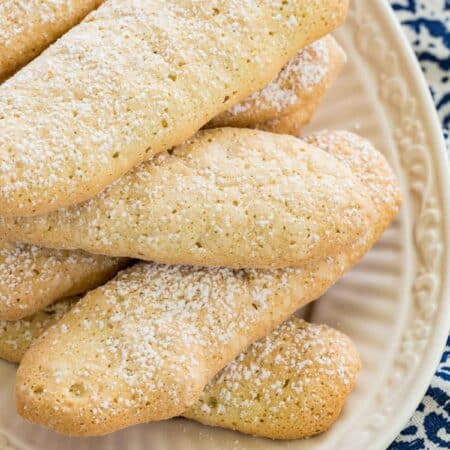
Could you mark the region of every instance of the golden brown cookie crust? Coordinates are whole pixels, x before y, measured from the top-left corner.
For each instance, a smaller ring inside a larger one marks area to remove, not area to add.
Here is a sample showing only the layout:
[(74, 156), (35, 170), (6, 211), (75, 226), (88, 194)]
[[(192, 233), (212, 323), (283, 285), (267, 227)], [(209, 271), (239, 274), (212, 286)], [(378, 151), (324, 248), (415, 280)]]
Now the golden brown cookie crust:
[(51, 326), (58, 322), (63, 316), (79, 300), (80, 296), (76, 296), (61, 300), (46, 307), (32, 315), (13, 321), (0, 320), (0, 358), (5, 359), (11, 362), (19, 363), (25, 353), (34, 341), (41, 335)]
[(343, 334), (324, 325), (309, 324), (298, 318), (293, 317), (273, 331), (270, 335), (253, 344), (228, 365), (206, 386), (200, 399), (184, 416), (207, 425), (223, 427), (258, 436), (274, 439), (301, 439), (326, 431), (336, 420), (348, 396), (353, 389), (361, 364), (357, 350), (349, 338)]
[(98, 286), (109, 280), (121, 269), (127, 265), (128, 260), (88, 254), (82, 251), (55, 250), (38, 247), (32, 245), (0, 242), (0, 320), (16, 320), (28, 316), (61, 298), (85, 292)]
[[(340, 72), (346, 61), (346, 55), (344, 51), (332, 36), (328, 35), (315, 42), (296, 54), (283, 68), (274, 80), (267, 86), (213, 119), (207, 126), (212, 127), (220, 127), (227, 126), (256, 128), (286, 134), (298, 135), (298, 130), (311, 119), (320, 101)], [(285, 117), (292, 116), (289, 127)]]

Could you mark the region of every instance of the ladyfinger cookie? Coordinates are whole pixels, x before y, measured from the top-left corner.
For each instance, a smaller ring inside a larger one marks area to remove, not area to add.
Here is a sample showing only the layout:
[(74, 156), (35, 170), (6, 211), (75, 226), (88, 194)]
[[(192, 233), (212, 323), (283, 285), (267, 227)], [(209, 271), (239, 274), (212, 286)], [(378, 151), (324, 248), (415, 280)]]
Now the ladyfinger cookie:
[(51, 250), (30, 245), (0, 242), (0, 320), (15, 320), (28, 316), (61, 298), (80, 293), (98, 286), (113, 277), (117, 272), (127, 264), (127, 260), (92, 255), (79, 251)]
[(0, 219), (0, 233), (2, 237), (54, 248), (79, 248), (89, 252), (113, 256), (127, 256), (160, 263), (231, 267), (276, 268), (300, 266), (310, 259), (323, 257), (346, 248), (361, 236), (375, 218), (376, 210), (362, 183), (347, 167), (332, 156), (293, 137), (242, 128), (222, 128), (202, 131), (181, 146), (140, 165), (97, 196), (83, 204), (37, 217)]
[(0, 3), (0, 83), (34, 58), (53, 42), (81, 20), (90, 12), (101, 4), (104, 0), (5, 0)]
[(56, 302), (29, 316), (16, 320), (9, 321), (5, 320), (0, 320), (0, 358), (13, 362), (19, 363), (25, 353), (34, 341), (50, 327), (59, 321), (75, 304), (79, 300), (80, 296), (75, 296), (63, 299)]
[(325, 151), (347, 166), (352, 172), (363, 183), (372, 199), (377, 211), (377, 224), (373, 229), (375, 234), (374, 241), (378, 239), (396, 215), (401, 204), (401, 195), (398, 181), (386, 159), (368, 140), (354, 133), (344, 130), (324, 130), (304, 137), (305, 141)]
[(5, 216), (36, 215), (73, 205), (92, 197), (139, 163), (184, 141), (215, 116), (269, 83), (297, 51), (331, 31), (344, 20), (349, 0), (313, 0), (259, 1), (217, 0), (213, 4), (208, 0), (109, 0), (102, 5), (24, 68), (0, 86), (0, 212)]
[[(182, 415), (205, 424), (234, 429), (243, 432), (275, 439), (299, 439), (325, 431), (335, 422), (346, 399), (353, 388), (360, 365), (358, 353), (348, 337), (326, 326), (309, 324), (293, 316), (277, 328), (268, 336), (253, 344), (230, 363), (206, 386), (199, 400)], [(0, 357), (18, 363), (33, 341), (52, 325), (58, 322), (61, 318), (76, 302), (76, 297), (56, 303), (31, 317), (14, 322), (0, 322)]]
[(339, 73), (346, 61), (346, 56), (344, 51), (330, 34), (329, 35), (315, 42), (296, 54), (283, 68), (276, 78), (264, 88), (217, 116), (206, 125), (210, 127), (221, 127), (225, 126), (240, 127), (253, 127), (258, 123), (258, 128), (271, 130), (270, 122), (295, 113), (297, 129), (308, 122), (314, 113), (321, 99)]
[[(266, 335), (300, 307), (320, 295), (370, 248), (386, 223), (387, 214), (392, 220), (398, 209), (399, 198), (397, 182), (392, 178), (397, 194), (387, 197), (381, 188), (386, 183), (377, 176), (370, 176), (371, 167), (376, 171), (379, 164), (376, 160), (357, 172), (369, 187), (373, 202), (384, 204), (382, 214), (369, 223), (364, 235), (358, 238), (346, 249), (334, 253), (332, 248), (322, 261), (307, 261), (301, 268), (277, 270), (239, 270), (169, 266), (141, 263), (121, 273), (112, 281), (90, 293), (52, 329), (44, 336), (40, 337), (25, 355), (18, 373), (16, 391), (18, 410), (25, 418), (68, 434), (83, 435), (104, 434), (136, 423), (162, 419), (181, 414), (194, 404), (209, 380), (252, 342)], [(356, 158), (354, 167), (363, 162), (365, 158)], [(373, 152), (373, 158), (383, 158), (379, 153)]]
[(206, 386), (199, 400), (183, 415), (207, 425), (219, 426), (258, 436), (276, 439), (300, 439), (326, 431), (337, 419), (346, 400), (353, 389), (361, 366), (359, 355), (351, 340), (345, 335), (327, 326), (310, 324), (296, 317), (292, 317), (263, 339), (253, 344), (228, 365)]
[(347, 268), (347, 253), (341, 253), (296, 269), (262, 270), (253, 269), (239, 270), (185, 266), (166, 266), (142, 262), (121, 272), (115, 279), (89, 293), (53, 327), (39, 337), (25, 354), (17, 374), (16, 394), (18, 411), (24, 418), (69, 435), (101, 435), (139, 423), (169, 418), (182, 414), (197, 401), (206, 385), (216, 374), (254, 341), (265, 336), (300, 307), (321, 295)]

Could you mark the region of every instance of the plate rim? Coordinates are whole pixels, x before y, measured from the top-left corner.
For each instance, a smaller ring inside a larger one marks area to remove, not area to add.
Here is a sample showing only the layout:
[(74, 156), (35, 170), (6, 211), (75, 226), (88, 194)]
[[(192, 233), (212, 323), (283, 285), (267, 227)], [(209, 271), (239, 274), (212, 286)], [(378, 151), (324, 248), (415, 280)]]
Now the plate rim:
[(450, 330), (450, 286), (449, 282), (450, 264), (450, 166), (442, 127), (426, 80), (416, 56), (406, 35), (390, 4), (386, 1), (379, 0), (372, 6), (379, 8), (385, 19), (383, 26), (389, 27), (392, 35), (397, 41), (395, 50), (400, 50), (399, 55), (409, 70), (408, 79), (415, 88), (415, 96), (426, 120), (425, 129), (432, 146), (430, 157), (438, 163), (432, 168), (439, 171), (432, 174), (438, 178), (436, 185), (441, 201), (442, 227), (442, 241), (444, 250), (440, 267), (441, 273), (448, 274), (441, 279), (441, 292), (438, 297), (435, 326), (429, 338), (429, 349), (422, 360), (421, 368), (415, 371), (416, 377), (413, 385), (414, 389), (411, 396), (405, 397), (400, 412), (390, 416), (388, 428), (384, 430), (379, 440), (370, 447), (375, 450), (385, 450), (397, 437), (401, 431), (411, 418), (425, 394), (435, 373), (445, 347)]

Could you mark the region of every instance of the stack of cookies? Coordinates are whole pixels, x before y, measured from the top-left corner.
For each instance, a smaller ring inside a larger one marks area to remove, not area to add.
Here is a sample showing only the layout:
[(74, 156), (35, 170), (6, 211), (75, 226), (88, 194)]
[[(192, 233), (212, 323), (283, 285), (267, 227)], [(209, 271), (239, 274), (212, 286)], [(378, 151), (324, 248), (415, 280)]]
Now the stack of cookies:
[(346, 19), (347, 0), (98, 0), (30, 1), (26, 9), (21, 1), (9, 0), (0, 5), (0, 80), (0, 133), (0, 357), (19, 363), (16, 385), (17, 410), (25, 418), (71, 436), (101, 435), (140, 423), (181, 416), (204, 423), (277, 439), (296, 439), (320, 433), (332, 425), (355, 384), (360, 365), (359, 355), (348, 337), (329, 327), (307, 323), (293, 315), (298, 309), (319, 297), (367, 252), (395, 217), (400, 203), (399, 185), (385, 158), (365, 139), (347, 131), (324, 131), (298, 138), (346, 61), (345, 53), (330, 33)]

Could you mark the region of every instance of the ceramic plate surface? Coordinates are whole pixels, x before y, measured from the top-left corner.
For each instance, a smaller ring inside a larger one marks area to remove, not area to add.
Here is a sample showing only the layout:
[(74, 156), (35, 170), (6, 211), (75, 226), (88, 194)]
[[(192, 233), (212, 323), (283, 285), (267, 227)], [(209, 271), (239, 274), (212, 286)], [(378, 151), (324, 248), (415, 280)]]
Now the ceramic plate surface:
[(346, 25), (337, 33), (337, 37), (348, 53), (349, 62), (343, 74), (325, 100), (309, 129), (344, 128), (355, 131), (368, 138), (386, 155), (400, 177), (404, 199), (402, 210), (397, 220), (363, 261), (334, 286), (326, 295), (307, 310), (306, 314), (312, 321), (327, 323), (350, 335), (361, 352), (363, 367), (357, 386), (336, 425), (327, 433), (306, 441), (278, 442), (255, 438), (228, 431), (206, 427), (180, 419), (139, 426), (102, 438), (88, 439), (65, 438), (39, 427), (26, 423), (16, 415), (13, 397), (15, 366), (0, 362), (0, 450), (88, 450), (93, 449), (124, 450), (184, 450), (195, 449), (278, 450), (385, 449), (407, 421), (424, 394), (439, 359), (449, 329), (450, 319), (450, 301), (448, 289), (449, 267), (449, 196), (447, 160), (438, 122), (420, 69), (387, 3), (382, 0), (354, 0)]

